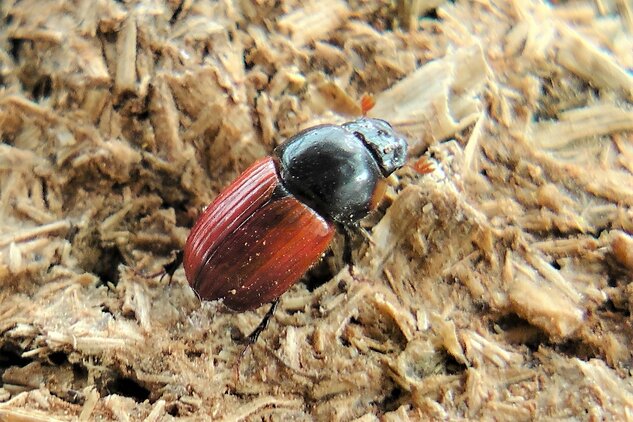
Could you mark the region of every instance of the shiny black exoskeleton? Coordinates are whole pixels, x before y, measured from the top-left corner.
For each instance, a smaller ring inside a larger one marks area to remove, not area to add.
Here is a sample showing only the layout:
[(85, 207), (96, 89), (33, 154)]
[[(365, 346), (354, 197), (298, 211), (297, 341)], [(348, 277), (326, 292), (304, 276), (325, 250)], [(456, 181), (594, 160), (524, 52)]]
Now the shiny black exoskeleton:
[(322, 215), (331, 220), (345, 225), (352, 224), (366, 216), (379, 202), (384, 192), (384, 178), (405, 164), (407, 145), (406, 140), (396, 133), (390, 124), (383, 120), (370, 118), (362, 118), (342, 125), (322, 125), (313, 127), (300, 132), (278, 147), (273, 154), (277, 158), (280, 177), (286, 189)]

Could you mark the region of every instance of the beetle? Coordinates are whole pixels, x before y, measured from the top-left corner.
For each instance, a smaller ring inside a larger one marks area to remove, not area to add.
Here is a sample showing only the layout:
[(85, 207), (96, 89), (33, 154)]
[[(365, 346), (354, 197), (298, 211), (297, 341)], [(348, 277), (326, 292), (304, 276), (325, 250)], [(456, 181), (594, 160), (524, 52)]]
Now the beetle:
[(386, 190), (386, 177), (405, 164), (408, 144), (385, 120), (362, 117), (340, 125), (325, 124), (303, 130), (276, 148), (271, 155), (255, 162), (224, 190), (215, 199), (201, 214), (192, 228), (184, 248), (183, 264), (186, 278), (202, 300), (221, 300), (230, 309), (236, 311), (251, 310), (273, 302), (263, 321), (248, 338), (254, 343), (274, 312), (280, 296), (301, 278), (321, 257), (328, 247), (338, 226), (351, 227), (377, 207)]

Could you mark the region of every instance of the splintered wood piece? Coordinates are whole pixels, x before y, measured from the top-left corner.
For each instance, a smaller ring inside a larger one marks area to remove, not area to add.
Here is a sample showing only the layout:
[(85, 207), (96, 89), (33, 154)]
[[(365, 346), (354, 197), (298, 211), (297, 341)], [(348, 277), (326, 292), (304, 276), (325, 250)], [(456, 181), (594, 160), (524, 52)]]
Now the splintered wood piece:
[(345, 22), (350, 13), (346, 3), (340, 0), (325, 0), (323, 1), (312, 1), (303, 4), (301, 8), (298, 8), (282, 16), (278, 20), (278, 26), (282, 33), (289, 34), (295, 46), (300, 46), (321, 39)]
[(481, 96), (489, 69), (480, 47), (469, 47), (460, 49), (444, 58), (427, 63), (385, 91), (375, 96), (376, 105), (368, 115), (385, 119), (414, 140), (419, 138), (422, 142), (410, 141), (410, 151), (414, 154), (420, 151), (424, 144), (430, 144), (444, 139), (476, 122), (481, 112)]

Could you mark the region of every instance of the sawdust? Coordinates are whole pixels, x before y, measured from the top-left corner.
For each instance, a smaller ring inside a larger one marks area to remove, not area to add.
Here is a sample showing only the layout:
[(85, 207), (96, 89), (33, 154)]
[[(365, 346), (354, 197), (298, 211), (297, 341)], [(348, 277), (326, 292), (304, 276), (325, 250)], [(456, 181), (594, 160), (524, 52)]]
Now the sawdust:
[[(174, 418), (234, 420), (287, 419), (347, 420), (466, 419), (525, 420), (554, 418), (633, 420), (632, 344), (633, 340), (633, 109), (633, 7), (626, 1), (567, 2), (507, 1), (293, 1), (14, 1), (0, 3), (0, 420), (168, 420)], [(359, 98), (368, 91), (378, 102), (369, 115), (389, 120), (410, 139), (412, 164), (425, 153), (434, 171), (420, 175), (409, 165), (390, 178), (386, 203), (362, 224), (371, 235), (356, 245), (352, 267), (341, 263), (341, 241), (337, 241), (321, 265), (284, 295), (268, 329), (237, 366), (242, 340), (257, 324), (267, 308), (235, 315), (216, 303), (200, 303), (179, 269), (172, 280), (160, 277), (160, 268), (172, 261), (200, 210), (244, 168), (300, 129), (323, 122), (340, 123), (360, 114)]]

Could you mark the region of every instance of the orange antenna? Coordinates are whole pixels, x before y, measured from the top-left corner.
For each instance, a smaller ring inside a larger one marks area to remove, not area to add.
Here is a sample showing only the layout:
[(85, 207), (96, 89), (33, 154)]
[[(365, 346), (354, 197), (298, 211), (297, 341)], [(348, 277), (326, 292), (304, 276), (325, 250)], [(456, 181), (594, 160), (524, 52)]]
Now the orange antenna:
[(434, 169), (431, 162), (429, 161), (427, 156), (422, 156), (411, 165), (412, 168), (418, 173), (422, 175), (431, 173), (435, 170)]
[(369, 111), (375, 106), (376, 102), (374, 96), (371, 94), (364, 93), (366, 94), (363, 94), (360, 100), (360, 104), (363, 117), (364, 116), (366, 116)]

